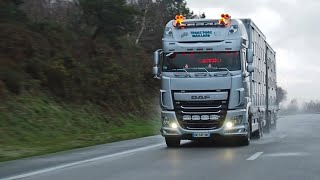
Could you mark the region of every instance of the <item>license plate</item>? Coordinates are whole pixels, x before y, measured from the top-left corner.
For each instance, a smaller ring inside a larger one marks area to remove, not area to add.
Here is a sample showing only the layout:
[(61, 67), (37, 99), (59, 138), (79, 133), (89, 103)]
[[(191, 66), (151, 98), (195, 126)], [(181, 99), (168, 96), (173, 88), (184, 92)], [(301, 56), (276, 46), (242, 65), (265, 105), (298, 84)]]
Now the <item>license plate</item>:
[(201, 138), (210, 137), (210, 133), (202, 132), (195, 132), (197, 133), (193, 133), (193, 137), (196, 138)]

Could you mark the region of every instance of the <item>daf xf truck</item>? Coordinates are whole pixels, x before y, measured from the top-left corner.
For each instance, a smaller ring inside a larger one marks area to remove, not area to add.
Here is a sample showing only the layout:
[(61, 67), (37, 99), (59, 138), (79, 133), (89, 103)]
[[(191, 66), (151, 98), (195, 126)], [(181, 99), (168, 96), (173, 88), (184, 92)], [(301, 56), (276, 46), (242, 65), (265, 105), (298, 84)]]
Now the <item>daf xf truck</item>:
[(264, 129), (268, 130), (276, 124), (278, 106), (276, 102), (276, 90), (277, 86), (276, 69), (276, 54), (266, 40), (265, 36), (251, 19), (233, 19), (227, 14), (222, 14), (220, 19), (185, 19), (182, 15), (178, 15), (166, 25), (162, 41), (162, 49), (155, 51), (153, 73), (154, 77), (161, 80), (160, 99), (162, 128), (161, 133), (165, 140), (168, 147), (176, 147), (180, 145), (181, 140), (213, 139), (219, 136), (227, 137), (234, 137), (240, 144), (249, 145), (251, 136), (259, 138), (263, 135)]

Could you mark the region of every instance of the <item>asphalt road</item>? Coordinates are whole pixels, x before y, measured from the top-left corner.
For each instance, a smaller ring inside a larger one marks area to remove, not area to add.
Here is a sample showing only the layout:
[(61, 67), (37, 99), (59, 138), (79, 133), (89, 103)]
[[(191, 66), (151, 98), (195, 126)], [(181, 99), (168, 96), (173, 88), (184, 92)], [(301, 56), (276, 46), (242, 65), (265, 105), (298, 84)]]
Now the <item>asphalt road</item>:
[(258, 180), (320, 180), (320, 114), (311, 114), (309, 115), (286, 116), (279, 119), (278, 128), (268, 135), (259, 140), (253, 140), (249, 146), (238, 146), (231, 143), (198, 143), (187, 141), (183, 142), (182, 148), (167, 149), (162, 138), (158, 136), (120, 142), (50, 155), (15, 161), (0, 164), (0, 179), (15, 179), (20, 178), (30, 180), (137, 180), (145, 179), (160, 180), (166, 179), (183, 180)]

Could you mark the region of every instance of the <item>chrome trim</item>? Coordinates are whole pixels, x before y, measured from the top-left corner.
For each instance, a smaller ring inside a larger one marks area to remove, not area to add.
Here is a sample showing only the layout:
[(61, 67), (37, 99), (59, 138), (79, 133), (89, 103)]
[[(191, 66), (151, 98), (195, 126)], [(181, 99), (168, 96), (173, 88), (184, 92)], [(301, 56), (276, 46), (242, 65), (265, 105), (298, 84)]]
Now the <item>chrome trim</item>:
[[(174, 95), (174, 100), (177, 101), (197, 102), (210, 101), (219, 101), (228, 100), (229, 93), (225, 91), (221, 91), (223, 92), (190, 92), (186, 93), (186, 92), (183, 93), (179, 92), (175, 92)], [(200, 98), (201, 96), (201, 100)]]
[(221, 105), (217, 107), (189, 107), (179, 106), (183, 109), (198, 110), (201, 109), (218, 109), (222, 107), (222, 105)]
[(168, 109), (169, 109), (169, 107), (164, 105), (163, 100), (163, 94), (167, 92), (166, 90), (160, 90), (160, 103), (163, 108)]
[(216, 126), (211, 128), (190, 128), (186, 126), (187, 129), (190, 130), (212, 130), (216, 129)]
[(218, 114), (222, 111), (220, 110), (216, 112), (187, 112), (181, 111), (181, 113), (186, 114), (200, 115), (203, 114)]

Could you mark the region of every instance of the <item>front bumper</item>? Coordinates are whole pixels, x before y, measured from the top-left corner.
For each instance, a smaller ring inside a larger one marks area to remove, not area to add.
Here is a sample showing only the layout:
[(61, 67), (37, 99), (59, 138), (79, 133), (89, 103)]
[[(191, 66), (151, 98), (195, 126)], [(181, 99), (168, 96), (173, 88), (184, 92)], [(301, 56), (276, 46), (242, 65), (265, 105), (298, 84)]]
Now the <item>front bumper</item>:
[[(212, 138), (219, 136), (247, 136), (248, 134), (247, 128), (248, 126), (246, 114), (246, 109), (241, 109), (239, 110), (231, 110), (227, 111), (227, 114), (223, 125), (221, 128), (209, 130), (195, 130), (185, 129), (180, 126), (177, 119), (176, 115), (174, 111), (162, 111), (160, 116), (169, 118), (172, 122), (174, 122), (179, 125), (178, 126), (177, 128), (173, 128), (165, 126), (166, 127), (163, 126), (160, 131), (163, 137), (176, 137), (182, 139), (194, 139), (193, 137), (193, 133), (201, 132), (204, 133), (210, 133), (211, 137)], [(243, 117), (242, 124), (236, 125), (231, 128), (227, 128), (226, 125), (227, 120), (230, 119), (235, 116), (237, 116), (242, 115)]]

